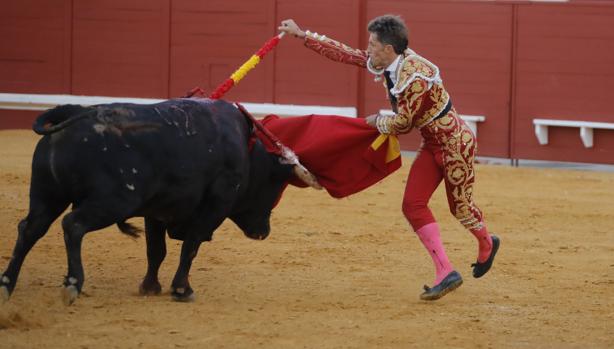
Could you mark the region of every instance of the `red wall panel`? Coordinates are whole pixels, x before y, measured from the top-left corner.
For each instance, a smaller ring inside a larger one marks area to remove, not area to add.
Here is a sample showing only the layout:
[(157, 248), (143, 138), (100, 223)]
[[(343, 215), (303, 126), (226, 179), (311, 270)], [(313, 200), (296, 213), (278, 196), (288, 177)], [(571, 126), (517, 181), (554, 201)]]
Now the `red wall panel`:
[[(334, 62), (304, 47), (302, 41), (294, 38), (285, 38), (276, 50), (275, 79), (275, 103), (287, 104), (327, 105), (340, 106), (355, 106), (357, 102), (358, 81), (359, 67)], [(301, 1), (297, 0), (278, 0), (276, 26), (284, 19), (292, 18), (305, 30), (321, 33), (355, 48), (366, 48), (364, 44), (359, 43), (359, 17), (359, 1), (350, 0), (336, 1), (333, 8), (330, 1), (324, 0)]]
[(122, 1), (106, 0), (91, 0), (89, 1), (75, 1), (73, 23), (74, 28), (73, 43), (73, 94), (82, 95), (122, 96), (137, 97), (168, 97), (169, 37), (169, 18), (170, 0), (126, 0)]
[[(512, 11), (510, 6), (504, 6), (491, 3), (474, 3), (442, 1), (410, 1), (370, 0), (367, 4), (367, 20), (388, 13), (401, 15), (406, 22), (410, 33), (410, 47), (439, 67), (444, 84), (451, 95), (453, 105), (460, 114), (485, 115), (486, 121), (478, 124), (479, 155), (507, 157), (509, 153), (509, 136), (508, 132), (511, 76)], [(365, 99), (364, 110), (365, 114), (372, 114), (383, 108), (390, 109), (381, 83), (373, 83), (373, 75), (365, 72)], [(409, 136), (402, 137), (403, 149), (416, 150), (420, 140), (418, 133), (415, 129)]]
[[(258, 50), (264, 42), (276, 34), (275, 0), (252, 1), (228, 0), (221, 1), (176, 0), (172, 3), (171, 86), (171, 96), (180, 96), (193, 87), (198, 85), (210, 93)], [(265, 102), (273, 102), (273, 78), (274, 56), (270, 54), (236, 86), (223, 98), (231, 100)]]
[(50, 0), (46, 1), (24, 0), (22, 1), (2, 1), (0, 13), (0, 91), (19, 93), (70, 93), (70, 86), (71, 4), (71, 0)]
[(31, 129), (34, 120), (43, 112), (41, 111), (11, 110), (0, 110), (0, 130), (7, 129)]
[(580, 141), (578, 128), (571, 129), (549, 128), (549, 145), (539, 145), (534, 134), (532, 120), (536, 118), (614, 122), (614, 113), (611, 106), (614, 94), (614, 7), (569, 5), (534, 5), (519, 7), (518, 18), (517, 95), (513, 157), (518, 158), (614, 163), (614, 131), (594, 131), (594, 148), (585, 148)]

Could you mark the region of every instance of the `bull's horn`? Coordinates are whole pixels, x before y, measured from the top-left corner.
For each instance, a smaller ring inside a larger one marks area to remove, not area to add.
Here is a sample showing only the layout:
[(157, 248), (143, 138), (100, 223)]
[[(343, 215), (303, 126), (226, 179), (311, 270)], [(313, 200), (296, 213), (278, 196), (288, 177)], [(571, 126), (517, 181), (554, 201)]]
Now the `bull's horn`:
[(320, 190), (323, 188), (318, 182), (316, 177), (303, 166), (299, 163), (293, 167), (294, 174), (306, 184), (315, 189)]

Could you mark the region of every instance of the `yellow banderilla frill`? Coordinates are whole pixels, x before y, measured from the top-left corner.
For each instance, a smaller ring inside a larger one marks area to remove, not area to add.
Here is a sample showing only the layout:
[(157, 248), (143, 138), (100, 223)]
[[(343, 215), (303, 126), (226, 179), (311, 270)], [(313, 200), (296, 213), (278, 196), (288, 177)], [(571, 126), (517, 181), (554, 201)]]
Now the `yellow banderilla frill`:
[(253, 55), (253, 56), (231, 75), (231, 78), (234, 82), (236, 84), (251, 70), (259, 63), (261, 58), (257, 55)]

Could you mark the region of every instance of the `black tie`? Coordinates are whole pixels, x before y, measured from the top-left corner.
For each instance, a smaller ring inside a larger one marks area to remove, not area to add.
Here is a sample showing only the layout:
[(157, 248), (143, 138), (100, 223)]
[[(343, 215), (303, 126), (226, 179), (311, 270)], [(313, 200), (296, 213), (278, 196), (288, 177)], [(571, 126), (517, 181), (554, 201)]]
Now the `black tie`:
[(397, 113), (397, 101), (396, 97), (389, 91), (394, 87), (394, 85), (390, 77), (390, 71), (386, 70), (384, 73), (388, 94), (392, 109), (395, 114)]

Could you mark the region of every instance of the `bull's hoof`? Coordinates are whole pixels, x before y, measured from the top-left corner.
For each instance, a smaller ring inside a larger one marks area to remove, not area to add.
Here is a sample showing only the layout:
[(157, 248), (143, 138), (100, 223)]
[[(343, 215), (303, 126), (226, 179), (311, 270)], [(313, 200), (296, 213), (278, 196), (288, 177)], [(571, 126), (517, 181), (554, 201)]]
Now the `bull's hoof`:
[(162, 290), (161, 285), (158, 283), (146, 284), (144, 281), (139, 287), (139, 294), (143, 296), (149, 296), (160, 295)]
[(269, 233), (269, 232), (258, 233), (250, 232), (251, 233), (244, 232), (244, 235), (249, 238), (255, 240), (260, 240), (260, 241), (264, 240), (268, 237)]
[(172, 288), (172, 290), (171, 295), (173, 300), (179, 302), (192, 302), (195, 300), (195, 296), (193, 290), (189, 287), (187, 288)]
[(6, 302), (10, 297), (11, 292), (9, 289), (10, 284), (10, 280), (7, 276), (3, 275), (0, 279), (0, 304), (2, 304)]
[(8, 301), (10, 297), (10, 293), (7, 287), (5, 286), (1, 286), (0, 289), (0, 304), (3, 304)]
[(74, 302), (77, 298), (79, 294), (77, 287), (73, 285), (69, 285), (64, 287), (61, 292), (63, 303), (67, 306), (69, 306), (74, 303)]

